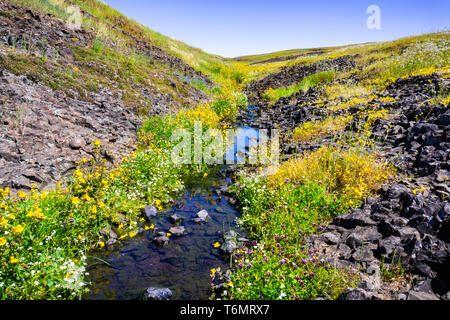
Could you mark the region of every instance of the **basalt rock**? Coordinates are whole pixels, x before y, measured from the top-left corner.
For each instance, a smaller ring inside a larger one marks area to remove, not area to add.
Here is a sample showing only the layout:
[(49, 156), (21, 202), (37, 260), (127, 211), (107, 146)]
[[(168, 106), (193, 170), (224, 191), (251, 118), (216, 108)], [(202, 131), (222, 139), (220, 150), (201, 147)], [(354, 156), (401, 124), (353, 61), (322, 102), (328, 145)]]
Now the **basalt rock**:
[(352, 56), (344, 56), (334, 59), (324, 60), (308, 65), (298, 64), (291, 67), (285, 67), (277, 73), (271, 74), (260, 80), (250, 83), (245, 90), (248, 94), (256, 94), (259, 98), (264, 91), (270, 87), (274, 89), (284, 86), (288, 86), (296, 83), (300, 83), (304, 77), (323, 71), (332, 70), (342, 71), (356, 67)]
[(157, 208), (154, 206), (147, 206), (149, 207), (141, 208), (141, 212), (144, 217), (147, 221), (150, 221), (151, 219), (156, 217), (158, 212)]
[(435, 90), (449, 90), (450, 81), (437, 75), (431, 75), (400, 79), (388, 86), (384, 96), (396, 97), (400, 101), (384, 106), (395, 111), (397, 116), (377, 122), (373, 129), (382, 140), (377, 145), (378, 150), (390, 158), (399, 171), (408, 175), (414, 175), (414, 178), (382, 186), (377, 196), (368, 198), (362, 206), (334, 219), (318, 238), (312, 236), (305, 238), (306, 242), (318, 244), (322, 258), (337, 266), (359, 270), (372, 265), (380, 267), (382, 263), (394, 266), (401, 266), (411, 278), (422, 277), (428, 286), (416, 286), (413, 292), (406, 284), (402, 287), (395, 287), (383, 282), (381, 287), (374, 287), (373, 294), (353, 289), (342, 294), (341, 299), (392, 299), (425, 300), (448, 299), (450, 286), (450, 220), (449, 187), (450, 143), (449, 106), (440, 104), (434, 105), (428, 102)]
[(169, 229), (169, 233), (170, 233), (175, 236), (181, 236), (186, 234), (185, 227), (181, 226), (176, 226), (178, 227), (173, 227)]

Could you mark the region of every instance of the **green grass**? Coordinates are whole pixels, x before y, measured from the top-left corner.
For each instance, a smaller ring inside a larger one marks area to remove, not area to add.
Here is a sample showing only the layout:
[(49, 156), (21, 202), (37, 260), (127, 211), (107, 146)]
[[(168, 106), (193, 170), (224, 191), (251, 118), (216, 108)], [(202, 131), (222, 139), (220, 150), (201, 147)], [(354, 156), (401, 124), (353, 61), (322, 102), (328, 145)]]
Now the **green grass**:
[(286, 97), (298, 92), (302, 90), (307, 90), (312, 87), (322, 84), (332, 82), (336, 76), (336, 72), (332, 70), (320, 72), (306, 77), (299, 83), (286, 87), (282, 87), (275, 89), (270, 88), (265, 91), (263, 95), (263, 98), (268, 101), (274, 102), (278, 101), (282, 97)]

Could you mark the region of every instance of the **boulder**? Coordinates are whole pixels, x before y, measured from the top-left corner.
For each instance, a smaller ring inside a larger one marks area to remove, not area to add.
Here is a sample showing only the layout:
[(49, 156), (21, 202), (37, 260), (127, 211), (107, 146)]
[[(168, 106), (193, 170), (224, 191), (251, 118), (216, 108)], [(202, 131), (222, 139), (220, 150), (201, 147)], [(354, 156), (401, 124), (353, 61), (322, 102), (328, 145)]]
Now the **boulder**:
[(156, 207), (154, 206), (147, 206), (149, 207), (141, 208), (141, 212), (145, 219), (147, 219), (147, 221), (149, 221), (153, 218), (157, 216), (158, 211)]
[(370, 300), (371, 296), (371, 294), (364, 290), (360, 288), (356, 288), (358, 289), (349, 289), (347, 290), (338, 297), (338, 300)]
[(409, 292), (407, 300), (439, 300), (439, 298), (435, 295), (430, 293), (422, 292), (417, 292), (411, 291), (413, 292)]
[(112, 238), (106, 241), (106, 245), (107, 247), (111, 247), (115, 245), (118, 241), (116, 239)]
[(234, 241), (230, 240), (228, 240), (223, 243), (220, 248), (220, 251), (224, 254), (230, 255), (234, 253), (237, 247), (236, 243)]
[(356, 227), (357, 226), (369, 226), (377, 224), (368, 216), (367, 212), (363, 211), (359, 209), (357, 209), (350, 212), (337, 217), (334, 219), (333, 224), (344, 227), (344, 228), (348, 229), (352, 229)]
[(340, 239), (341, 238), (337, 235), (331, 232), (328, 232), (321, 235), (322, 239), (328, 244), (331, 245), (339, 243)]
[(85, 147), (86, 144), (84, 138), (78, 137), (73, 137), (69, 142), (69, 146), (70, 148), (76, 150)]
[(181, 223), (184, 219), (180, 216), (178, 214), (174, 214), (170, 216), (169, 219), (173, 224), (177, 225)]

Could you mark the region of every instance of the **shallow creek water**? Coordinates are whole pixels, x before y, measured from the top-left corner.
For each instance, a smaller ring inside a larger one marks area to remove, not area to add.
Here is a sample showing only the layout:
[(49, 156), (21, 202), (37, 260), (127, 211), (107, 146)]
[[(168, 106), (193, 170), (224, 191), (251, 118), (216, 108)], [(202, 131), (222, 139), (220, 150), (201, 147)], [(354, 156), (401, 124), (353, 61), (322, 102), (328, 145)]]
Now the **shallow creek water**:
[[(153, 243), (154, 233), (150, 230), (133, 238), (122, 241), (110, 251), (102, 250), (93, 254), (97, 259), (90, 259), (88, 268), (91, 291), (85, 299), (124, 299), (128, 300), (141, 298), (144, 291), (149, 287), (162, 288), (169, 288), (173, 294), (171, 299), (182, 300), (186, 299), (193, 300), (209, 299), (210, 293), (210, 269), (220, 267), (225, 270), (228, 262), (220, 255), (219, 248), (214, 248), (212, 243), (223, 242), (222, 237), (223, 233), (232, 230), (237, 231), (241, 236), (245, 236), (244, 232), (236, 227), (235, 220), (240, 214), (228, 202), (227, 198), (214, 193), (214, 189), (231, 181), (218, 173), (220, 168), (216, 167), (205, 179), (193, 179), (186, 181), (186, 188), (184, 194), (178, 198), (173, 206), (164, 210), (152, 221), (159, 230), (166, 232), (174, 225), (167, 218), (175, 213), (185, 219), (180, 225), (185, 227), (187, 234), (180, 237), (171, 236), (168, 247), (162, 248)], [(235, 144), (228, 149), (226, 153), (231, 155), (236, 162), (255, 142), (247, 138), (258, 136), (257, 132), (245, 124), (236, 128), (244, 129), (236, 136)], [(210, 219), (207, 223), (199, 224), (190, 221), (202, 208), (209, 212)], [(247, 115), (248, 119), (254, 119), (253, 107), (249, 106)], [(101, 262), (100, 259), (108, 263)]]
[[(168, 288), (173, 292), (172, 299), (207, 299), (210, 294), (210, 269), (219, 267), (226, 268), (228, 264), (220, 254), (218, 248), (214, 248), (212, 244), (221, 240), (222, 232), (234, 229), (235, 219), (239, 213), (229, 205), (227, 199), (218, 196), (211, 191), (215, 188), (227, 182), (217, 174), (212, 174), (205, 179), (198, 181), (186, 181), (186, 192), (178, 199), (177, 204), (161, 212), (153, 223), (162, 231), (166, 232), (173, 225), (167, 217), (175, 213), (184, 218), (182, 224), (186, 229), (187, 235), (179, 237), (171, 236), (168, 247), (160, 248), (152, 242), (154, 235), (150, 230), (134, 238), (123, 241), (114, 250), (107, 252), (98, 252), (95, 256), (107, 262), (110, 266), (95, 259), (90, 260), (89, 279), (92, 283), (91, 291), (87, 299), (139, 299), (147, 287)], [(207, 223), (199, 224), (189, 221), (202, 209), (207, 210), (211, 218)]]

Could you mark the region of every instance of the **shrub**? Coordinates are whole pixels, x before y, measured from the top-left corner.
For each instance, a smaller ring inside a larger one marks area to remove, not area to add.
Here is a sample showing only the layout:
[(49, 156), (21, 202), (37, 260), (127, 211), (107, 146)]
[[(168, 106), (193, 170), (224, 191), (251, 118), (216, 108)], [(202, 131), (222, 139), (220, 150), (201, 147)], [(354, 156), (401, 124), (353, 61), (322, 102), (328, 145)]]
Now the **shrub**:
[(320, 296), (326, 296), (330, 298), (336, 298), (352, 280), (349, 275), (320, 260), (318, 256), (318, 248), (308, 247), (303, 240), (305, 236), (322, 231), (324, 225), (337, 215), (346, 211), (344, 205), (340, 200), (329, 193), (323, 184), (315, 183), (300, 185), (287, 181), (277, 189), (272, 189), (267, 183), (267, 178), (253, 175), (241, 175), (237, 184), (238, 195), (243, 207), (243, 214), (240, 221), (257, 241), (252, 247), (239, 251), (235, 263), (236, 270), (232, 275), (232, 283), (228, 284), (227, 297), (234, 299), (310, 299)]

